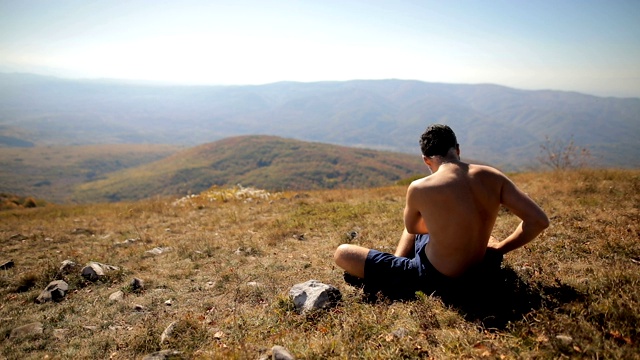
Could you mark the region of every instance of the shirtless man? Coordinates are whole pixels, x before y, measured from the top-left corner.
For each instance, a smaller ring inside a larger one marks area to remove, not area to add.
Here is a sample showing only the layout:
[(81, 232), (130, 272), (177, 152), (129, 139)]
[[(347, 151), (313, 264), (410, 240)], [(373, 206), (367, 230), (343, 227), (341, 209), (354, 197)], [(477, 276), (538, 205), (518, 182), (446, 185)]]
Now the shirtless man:
[[(434, 290), (432, 286), (445, 286), (451, 280), (463, 277), (467, 273), (476, 271), (490, 255), (499, 256), (498, 265), (503, 255), (530, 242), (550, 224), (545, 212), (501, 172), (491, 167), (464, 163), (460, 159), (460, 150), (454, 133), (447, 125), (430, 125), (420, 139), (423, 161), (433, 174), (412, 182), (407, 191), (404, 219), (405, 228), (394, 255), (350, 244), (343, 244), (338, 247), (334, 255), (335, 262), (349, 274), (362, 279), (367, 284), (383, 292), (401, 288), (409, 292)], [(501, 204), (523, 221), (504, 241), (497, 241), (491, 235)]]

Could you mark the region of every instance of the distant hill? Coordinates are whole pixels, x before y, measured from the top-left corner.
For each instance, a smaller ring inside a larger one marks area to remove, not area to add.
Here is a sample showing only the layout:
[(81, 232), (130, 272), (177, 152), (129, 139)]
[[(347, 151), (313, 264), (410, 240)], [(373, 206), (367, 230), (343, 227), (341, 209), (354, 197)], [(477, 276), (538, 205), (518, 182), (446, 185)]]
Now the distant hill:
[(404, 178), (425, 173), (426, 169), (419, 156), (308, 142), (271, 136), (241, 136), (226, 139), (188, 149), (152, 163), (107, 174), (104, 179), (85, 183), (79, 186), (73, 197), (78, 202), (96, 202), (140, 199), (156, 195), (183, 195), (200, 192), (214, 186), (232, 186), (238, 184), (274, 191), (346, 188), (361, 188), (390, 185)]
[(138, 143), (175, 144), (191, 146), (240, 135), (272, 135), (309, 141), (418, 154), (417, 137), (430, 122), (450, 124), (458, 134), (463, 154), (508, 170), (516, 170), (536, 165), (541, 144), (547, 136), (553, 139), (573, 139), (577, 145), (588, 147), (594, 157), (593, 166), (640, 168), (640, 98), (605, 98), (570, 92), (550, 91), (527, 91), (492, 85), (455, 85), (406, 80), (373, 80), (307, 83), (284, 82), (258, 86), (155, 86), (105, 81), (78, 81), (23, 74), (0, 74), (0, 146), (24, 146)]

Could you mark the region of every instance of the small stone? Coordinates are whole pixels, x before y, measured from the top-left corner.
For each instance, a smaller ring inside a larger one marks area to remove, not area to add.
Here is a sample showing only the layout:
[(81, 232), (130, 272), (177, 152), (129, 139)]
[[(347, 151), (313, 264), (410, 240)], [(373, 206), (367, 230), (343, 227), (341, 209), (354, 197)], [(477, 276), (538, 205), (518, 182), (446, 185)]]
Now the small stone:
[(81, 275), (85, 278), (91, 281), (95, 281), (104, 276), (106, 272), (115, 271), (120, 269), (115, 266), (100, 263), (96, 262), (91, 262), (82, 269)]
[(113, 302), (119, 302), (123, 300), (124, 298), (124, 292), (120, 290), (113, 293), (109, 296), (109, 300)]
[(87, 326), (83, 326), (83, 330), (84, 329), (92, 331), (96, 331), (98, 328), (97, 326), (93, 325), (85, 325)]
[(147, 355), (143, 357), (143, 360), (161, 360), (178, 359), (182, 358), (181, 352), (176, 350), (160, 350), (162, 351), (155, 352)]
[(162, 344), (168, 340), (170, 338), (171, 338), (176, 327), (177, 323), (175, 320), (174, 322), (170, 323), (168, 327), (166, 328), (165, 329), (161, 335), (160, 342), (160, 344)]
[(133, 308), (134, 311), (138, 312), (142, 312), (146, 311), (146, 309), (143, 305), (137, 304), (135, 304)]
[(131, 238), (123, 241), (124, 242), (115, 243), (114, 246), (119, 247), (132, 245), (136, 243), (139, 239), (137, 238)]
[(535, 270), (530, 266), (528, 266), (524, 265), (526, 266), (517, 267), (515, 268), (530, 276), (534, 274), (535, 272)]
[(562, 335), (557, 335), (556, 338), (557, 339), (562, 343), (565, 345), (569, 345), (573, 342), (573, 338), (571, 336), (560, 334)]
[(306, 282), (294, 285), (289, 291), (289, 295), (299, 313), (303, 314), (309, 311), (325, 308), (336, 305), (342, 296), (338, 289), (330, 285), (324, 284), (316, 280), (310, 280)]
[(146, 255), (155, 256), (160, 255), (170, 250), (172, 248), (168, 247), (156, 247), (154, 248), (145, 252)]
[(272, 358), (274, 360), (295, 360), (295, 357), (292, 356), (286, 348), (276, 345), (271, 348)]
[(91, 236), (89, 235), (94, 235), (95, 232), (92, 230), (84, 228), (76, 228), (70, 232), (72, 233), (70, 234), (77, 235), (86, 235)]
[(137, 291), (143, 290), (144, 288), (144, 281), (141, 279), (137, 278), (133, 278), (130, 284), (131, 288), (134, 292)]
[(77, 264), (71, 260), (64, 260), (61, 264), (60, 269), (59, 267), (59, 272), (64, 274), (73, 271), (74, 268), (76, 268)]
[(18, 233), (19, 234), (15, 234), (9, 237), (9, 240), (13, 240), (20, 241), (28, 239), (28, 237)]
[(45, 241), (49, 242), (53, 241), (53, 238), (49, 237), (45, 237), (44, 240)]
[(13, 261), (14, 260), (10, 260), (8, 261), (7, 261), (0, 263), (0, 270), (6, 270), (13, 267), (15, 265)]
[(102, 267), (105, 272), (115, 271), (119, 270), (119, 267), (111, 265), (100, 263), (96, 263), (101, 267)]
[(393, 337), (397, 339), (401, 339), (407, 335), (408, 334), (408, 330), (404, 328), (399, 328), (392, 332)]
[(167, 306), (172, 306), (173, 303), (171, 299), (167, 300), (163, 303)]
[(105, 274), (103, 269), (96, 263), (90, 263), (82, 269), (81, 274), (84, 278), (91, 281), (95, 281), (104, 276)]
[(245, 285), (252, 287), (260, 287), (261, 285), (260, 283), (253, 281), (249, 282)]
[(50, 283), (42, 292), (36, 299), (36, 303), (43, 303), (49, 301), (58, 301), (62, 300), (65, 296), (68, 289), (68, 285), (65, 281), (61, 280), (57, 280)]
[(16, 339), (31, 336), (43, 335), (43, 324), (39, 322), (35, 322), (33, 323), (27, 324), (13, 329), (10, 334), (9, 339)]

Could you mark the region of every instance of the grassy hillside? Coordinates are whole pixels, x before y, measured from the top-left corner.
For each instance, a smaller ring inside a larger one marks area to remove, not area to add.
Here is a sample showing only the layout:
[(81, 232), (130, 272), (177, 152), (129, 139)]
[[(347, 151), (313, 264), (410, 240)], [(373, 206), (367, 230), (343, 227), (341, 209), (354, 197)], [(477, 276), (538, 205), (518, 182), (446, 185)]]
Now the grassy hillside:
[(102, 178), (107, 174), (114, 171), (136, 166), (163, 158), (177, 151), (178, 146), (162, 145), (142, 145), (120, 144), (115, 145), (55, 146), (32, 147), (26, 148), (0, 147), (0, 192), (34, 197), (54, 202), (65, 202), (70, 200), (70, 196), (78, 184)]
[[(426, 295), (410, 302), (364, 301), (361, 290), (346, 285), (332, 258), (334, 248), (346, 241), (392, 252), (401, 233), (405, 187), (273, 193), (250, 200), (217, 197), (211, 195), (174, 201), (159, 198), (132, 203), (54, 206), (0, 212), (0, 241), (3, 249), (0, 261), (13, 258), (16, 266), (0, 272), (0, 357), (8, 359), (87, 358), (133, 359), (164, 348), (180, 351), (185, 358), (210, 359), (255, 359), (274, 345), (283, 345), (298, 359), (494, 358), (498, 359), (541, 358), (635, 359), (640, 351), (640, 207), (640, 171), (585, 171), (577, 172), (514, 175), (513, 179), (548, 212), (552, 224), (535, 242), (506, 256), (496, 288), (468, 296), (472, 304), (484, 304), (481, 308), (462, 303), (445, 304), (439, 298)], [(295, 312), (287, 291), (294, 285), (312, 279), (336, 286), (342, 293), (342, 301), (334, 308), (302, 316)], [(120, 267), (97, 282), (85, 281), (77, 270), (63, 274), (57, 269), (66, 258), (82, 265), (92, 260)], [(63, 278), (70, 284), (69, 294), (59, 303), (34, 304), (34, 300), (50, 281)], [(513, 230), (518, 221), (505, 210), (499, 215), (493, 235), (502, 240)], [(43, 334), (10, 338), (11, 329), (33, 322), (43, 323)], [(173, 337), (161, 344), (160, 335), (173, 321), (177, 325)], [(135, 277), (145, 280), (145, 288), (134, 292), (129, 283)], [(170, 251), (153, 257), (144, 253), (155, 247), (169, 247)], [(109, 295), (121, 289), (124, 299), (110, 302)], [(357, 231), (354, 240), (346, 234)]]
[(106, 175), (103, 179), (82, 184), (74, 195), (74, 199), (81, 202), (98, 201), (134, 200), (156, 195), (183, 195), (200, 192), (212, 186), (229, 186), (238, 184), (276, 191), (284, 190), (348, 188), (356, 188), (389, 185), (403, 178), (423, 173), (427, 170), (419, 155), (410, 155), (307, 142), (270, 136), (242, 136), (222, 140), (188, 149), (156, 162)]

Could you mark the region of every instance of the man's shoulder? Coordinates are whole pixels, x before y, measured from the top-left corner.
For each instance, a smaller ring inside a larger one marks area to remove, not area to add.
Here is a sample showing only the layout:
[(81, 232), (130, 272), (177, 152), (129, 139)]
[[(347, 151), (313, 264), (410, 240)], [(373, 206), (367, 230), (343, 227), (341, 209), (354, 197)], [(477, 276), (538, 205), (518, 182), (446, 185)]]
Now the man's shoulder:
[(433, 175), (429, 175), (415, 180), (410, 183), (409, 188), (421, 188), (427, 186), (429, 186), (428, 185), (430, 181), (430, 177)]
[(469, 173), (472, 174), (477, 174), (484, 175), (482, 174), (497, 176), (502, 177), (506, 177), (501, 171), (496, 168), (493, 167), (488, 165), (474, 164), (470, 164), (469, 167)]

